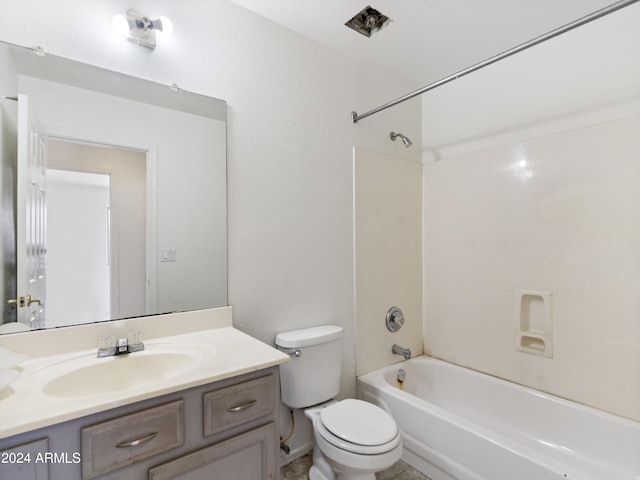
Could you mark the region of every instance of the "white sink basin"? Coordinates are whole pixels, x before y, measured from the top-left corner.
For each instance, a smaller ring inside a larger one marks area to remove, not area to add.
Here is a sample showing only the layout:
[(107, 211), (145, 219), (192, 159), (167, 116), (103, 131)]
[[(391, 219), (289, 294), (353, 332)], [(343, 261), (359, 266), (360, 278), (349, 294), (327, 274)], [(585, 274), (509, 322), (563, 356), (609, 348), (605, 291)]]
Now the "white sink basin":
[(198, 368), (215, 357), (215, 349), (205, 344), (194, 342), (177, 342), (146, 345), (145, 350), (125, 355), (97, 358), (95, 353), (85, 355), (61, 362), (41, 370), (38, 374), (46, 376), (42, 389), (46, 395), (57, 397), (80, 397), (107, 394), (121, 390), (147, 386), (160, 383), (168, 379), (185, 374)]

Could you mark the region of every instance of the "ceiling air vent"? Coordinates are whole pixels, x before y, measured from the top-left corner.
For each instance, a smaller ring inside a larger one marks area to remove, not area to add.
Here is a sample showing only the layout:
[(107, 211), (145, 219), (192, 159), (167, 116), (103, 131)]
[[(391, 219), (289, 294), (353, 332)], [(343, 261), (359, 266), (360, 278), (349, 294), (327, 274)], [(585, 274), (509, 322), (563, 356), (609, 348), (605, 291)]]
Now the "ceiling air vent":
[(344, 24), (348, 27), (367, 37), (371, 37), (371, 35), (386, 26), (392, 20), (388, 17), (370, 6), (367, 6), (347, 22)]

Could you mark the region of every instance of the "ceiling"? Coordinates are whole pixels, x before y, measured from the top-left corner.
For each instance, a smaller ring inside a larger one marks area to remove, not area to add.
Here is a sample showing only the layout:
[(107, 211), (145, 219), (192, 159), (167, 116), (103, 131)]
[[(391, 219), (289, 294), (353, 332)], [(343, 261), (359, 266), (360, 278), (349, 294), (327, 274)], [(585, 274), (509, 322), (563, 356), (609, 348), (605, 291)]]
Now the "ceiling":
[[(382, 65), (388, 70), (407, 80), (407, 84), (416, 89), (445, 77), (613, 3), (615, 0), (230, 0), (325, 46), (340, 52), (357, 63), (372, 65)], [(369, 38), (346, 27), (344, 23), (368, 5), (391, 18), (392, 22)]]

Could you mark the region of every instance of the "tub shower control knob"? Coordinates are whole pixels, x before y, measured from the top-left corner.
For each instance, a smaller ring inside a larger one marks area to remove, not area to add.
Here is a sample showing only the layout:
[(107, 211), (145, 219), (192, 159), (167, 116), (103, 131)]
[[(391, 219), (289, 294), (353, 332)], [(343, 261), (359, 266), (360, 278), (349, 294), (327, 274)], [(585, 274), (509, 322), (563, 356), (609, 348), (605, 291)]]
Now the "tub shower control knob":
[(402, 310), (399, 308), (394, 306), (389, 309), (386, 315), (386, 323), (387, 329), (391, 332), (395, 332), (399, 330), (405, 323), (405, 319)]

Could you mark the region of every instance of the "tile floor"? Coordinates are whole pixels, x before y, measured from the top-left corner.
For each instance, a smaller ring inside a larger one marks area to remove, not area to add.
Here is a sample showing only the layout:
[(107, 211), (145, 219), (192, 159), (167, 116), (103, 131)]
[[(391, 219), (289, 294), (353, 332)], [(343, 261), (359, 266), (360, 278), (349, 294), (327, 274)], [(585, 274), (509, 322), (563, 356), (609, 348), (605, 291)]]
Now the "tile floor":
[[(430, 480), (430, 479), (400, 460), (390, 468), (375, 475), (377, 480)], [(311, 454), (304, 456), (281, 469), (281, 480), (308, 480), (307, 474), (312, 462)]]

